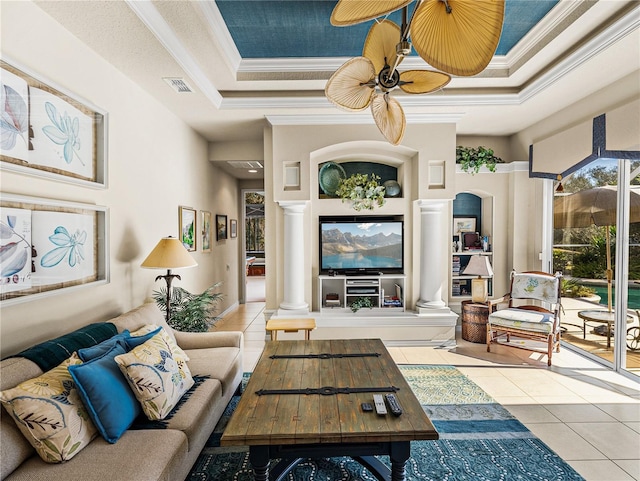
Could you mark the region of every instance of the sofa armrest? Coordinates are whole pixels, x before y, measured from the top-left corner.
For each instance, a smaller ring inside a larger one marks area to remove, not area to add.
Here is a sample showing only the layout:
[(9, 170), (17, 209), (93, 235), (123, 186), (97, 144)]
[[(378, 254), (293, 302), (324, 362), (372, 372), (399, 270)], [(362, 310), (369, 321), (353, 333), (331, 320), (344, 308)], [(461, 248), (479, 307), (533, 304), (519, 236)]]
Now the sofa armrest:
[(177, 343), (181, 348), (186, 350), (193, 349), (211, 348), (220, 347), (236, 347), (242, 349), (243, 345), (243, 333), (239, 331), (231, 331), (209, 332), (200, 333), (192, 332), (184, 332), (173, 330)]

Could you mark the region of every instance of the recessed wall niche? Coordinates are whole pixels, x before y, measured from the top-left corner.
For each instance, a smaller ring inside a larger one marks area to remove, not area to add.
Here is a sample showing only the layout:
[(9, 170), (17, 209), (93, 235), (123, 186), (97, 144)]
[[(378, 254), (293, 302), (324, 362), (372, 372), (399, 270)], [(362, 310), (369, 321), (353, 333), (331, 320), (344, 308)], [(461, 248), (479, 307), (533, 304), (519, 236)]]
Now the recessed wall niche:
[[(366, 174), (374, 174), (380, 177), (379, 183), (382, 184), (387, 181), (398, 181), (398, 167), (377, 162), (357, 161), (346, 161), (344, 162), (326, 162), (319, 165), (319, 198), (335, 198), (334, 190), (336, 177), (347, 178), (357, 173)], [(325, 188), (330, 191), (325, 193)], [(401, 197), (402, 193), (398, 196)]]

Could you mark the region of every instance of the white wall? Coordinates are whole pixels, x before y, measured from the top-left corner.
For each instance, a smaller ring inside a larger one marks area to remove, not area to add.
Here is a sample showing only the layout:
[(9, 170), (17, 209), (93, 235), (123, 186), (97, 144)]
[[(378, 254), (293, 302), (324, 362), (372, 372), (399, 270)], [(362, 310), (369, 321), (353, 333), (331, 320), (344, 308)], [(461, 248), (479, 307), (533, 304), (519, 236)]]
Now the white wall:
[[(202, 138), (134, 83), (79, 41), (31, 2), (2, 2), (1, 34), (2, 59), (12, 61), (109, 112), (108, 145), (108, 188), (94, 189), (2, 171), (1, 192), (101, 205), (109, 207), (109, 231), (111, 283), (102, 286), (81, 288), (71, 293), (62, 293), (1, 308), (0, 349), (3, 357), (14, 353), (36, 342), (64, 333), (91, 322), (106, 320), (145, 301), (165, 281), (153, 282), (160, 271), (142, 269), (138, 266), (162, 236), (178, 234), (178, 206), (183, 205), (202, 210), (239, 219), (237, 182), (207, 160), (208, 145)], [(214, 236), (212, 254), (201, 253), (200, 246), (193, 255), (199, 267), (174, 271), (183, 277), (175, 284), (198, 293), (215, 282), (222, 281), (225, 297), (217, 312), (221, 312), (238, 301), (238, 238), (217, 243)]]

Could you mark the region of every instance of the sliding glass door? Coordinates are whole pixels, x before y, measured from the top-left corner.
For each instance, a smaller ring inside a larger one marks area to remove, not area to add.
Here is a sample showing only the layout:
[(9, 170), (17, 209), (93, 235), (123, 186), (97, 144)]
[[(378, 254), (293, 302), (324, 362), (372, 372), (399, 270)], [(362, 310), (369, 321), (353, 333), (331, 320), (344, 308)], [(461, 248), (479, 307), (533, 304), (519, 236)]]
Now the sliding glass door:
[(563, 302), (565, 313), (563, 324), (563, 341), (616, 369), (640, 374), (640, 337), (639, 316), (640, 310), (640, 203), (634, 204), (640, 197), (640, 178), (637, 171), (640, 161), (599, 159), (565, 177), (554, 193), (553, 270), (563, 272)]

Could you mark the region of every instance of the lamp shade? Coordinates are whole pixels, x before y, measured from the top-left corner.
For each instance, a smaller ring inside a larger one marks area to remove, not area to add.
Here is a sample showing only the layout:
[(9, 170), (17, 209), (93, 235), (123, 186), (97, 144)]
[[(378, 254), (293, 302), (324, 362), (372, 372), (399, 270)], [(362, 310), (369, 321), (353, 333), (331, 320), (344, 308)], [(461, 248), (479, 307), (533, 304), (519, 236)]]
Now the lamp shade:
[(470, 258), (469, 262), (463, 272), (463, 275), (475, 275), (485, 277), (489, 277), (493, 276), (493, 271), (491, 265), (487, 256), (475, 255)]
[(190, 255), (179, 239), (175, 238), (169, 236), (161, 239), (144, 261), (142, 262), (141, 267), (146, 268), (158, 268), (169, 269), (193, 267), (197, 266), (197, 262)]

